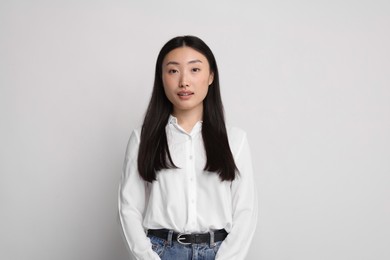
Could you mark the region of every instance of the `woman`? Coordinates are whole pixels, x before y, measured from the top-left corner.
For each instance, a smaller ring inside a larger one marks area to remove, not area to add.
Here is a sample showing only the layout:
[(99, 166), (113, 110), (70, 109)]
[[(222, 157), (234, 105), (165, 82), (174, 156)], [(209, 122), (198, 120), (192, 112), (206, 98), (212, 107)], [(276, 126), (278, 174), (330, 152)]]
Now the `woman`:
[(199, 38), (192, 36), (184, 36), (171, 39), (163, 47), (158, 56), (156, 65), (154, 87), (142, 128), (133, 131), (128, 144), (119, 193), (119, 207), (121, 224), (126, 242), (135, 259), (200, 259), (237, 260), (244, 259), (248, 251), (255, 229), (257, 220), (257, 202), (250, 153), (245, 132), (236, 128), (226, 129), (220, 91), (217, 65), (214, 56), (208, 46)]

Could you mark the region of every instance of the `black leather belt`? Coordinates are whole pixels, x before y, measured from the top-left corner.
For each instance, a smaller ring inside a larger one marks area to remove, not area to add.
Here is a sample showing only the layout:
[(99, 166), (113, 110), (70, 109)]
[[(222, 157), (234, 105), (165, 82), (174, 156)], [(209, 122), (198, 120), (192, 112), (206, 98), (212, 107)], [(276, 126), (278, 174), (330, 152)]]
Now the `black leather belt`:
[[(175, 240), (181, 244), (186, 245), (195, 244), (206, 243), (210, 243), (211, 238), (210, 233), (194, 233), (190, 234), (182, 233), (173, 233), (172, 238), (172, 240)], [(162, 239), (168, 240), (169, 230), (165, 229), (150, 229), (147, 234), (150, 235), (161, 238)], [(213, 231), (214, 233), (214, 242), (222, 241), (226, 238), (228, 234), (225, 229), (222, 229)]]

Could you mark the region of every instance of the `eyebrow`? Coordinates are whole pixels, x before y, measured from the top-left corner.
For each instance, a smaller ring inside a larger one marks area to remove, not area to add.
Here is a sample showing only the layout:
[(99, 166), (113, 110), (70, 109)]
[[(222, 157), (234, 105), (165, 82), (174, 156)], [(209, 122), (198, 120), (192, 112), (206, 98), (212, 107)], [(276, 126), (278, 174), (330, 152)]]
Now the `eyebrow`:
[[(170, 61), (166, 63), (166, 66), (171, 65), (180, 65), (180, 63), (175, 61)], [(198, 59), (194, 60), (192, 60), (187, 63), (189, 64), (198, 63), (202, 63), (202, 61)]]

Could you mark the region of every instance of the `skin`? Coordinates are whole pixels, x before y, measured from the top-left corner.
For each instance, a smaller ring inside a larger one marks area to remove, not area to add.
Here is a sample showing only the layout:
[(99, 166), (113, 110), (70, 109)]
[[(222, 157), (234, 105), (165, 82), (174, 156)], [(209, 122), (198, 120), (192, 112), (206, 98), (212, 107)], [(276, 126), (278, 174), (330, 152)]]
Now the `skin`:
[(168, 99), (173, 105), (173, 114), (178, 120), (179, 125), (186, 131), (190, 132), (195, 124), (202, 119), (203, 111), (203, 101), (207, 95), (209, 86), (213, 81), (213, 74), (210, 70), (210, 67), (207, 58), (199, 52), (189, 47), (184, 46), (173, 50), (166, 55), (163, 61), (162, 76), (163, 84), (165, 93)]

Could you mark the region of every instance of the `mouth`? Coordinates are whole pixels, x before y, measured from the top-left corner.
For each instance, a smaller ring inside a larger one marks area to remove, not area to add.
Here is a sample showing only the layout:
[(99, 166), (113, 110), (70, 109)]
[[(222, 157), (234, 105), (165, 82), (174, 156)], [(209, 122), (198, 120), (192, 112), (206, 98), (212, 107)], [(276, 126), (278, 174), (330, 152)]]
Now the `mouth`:
[(195, 94), (192, 92), (180, 92), (177, 94), (181, 97), (184, 97), (189, 96)]

